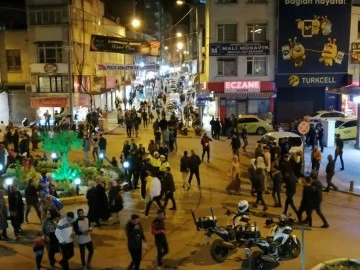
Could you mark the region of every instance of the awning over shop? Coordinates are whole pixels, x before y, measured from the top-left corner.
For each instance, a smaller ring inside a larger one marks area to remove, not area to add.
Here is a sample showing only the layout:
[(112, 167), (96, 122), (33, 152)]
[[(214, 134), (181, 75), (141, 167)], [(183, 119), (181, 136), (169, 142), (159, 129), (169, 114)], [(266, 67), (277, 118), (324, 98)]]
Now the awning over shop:
[(248, 92), (250, 93), (243, 92), (245, 93), (214, 93), (215, 97), (225, 98), (234, 99), (238, 99), (255, 98), (269, 98), (273, 96), (275, 94), (272, 92)]
[(357, 85), (349, 85), (339, 88), (331, 89), (330, 88), (328, 92), (336, 94), (354, 95), (360, 95), (360, 87)]

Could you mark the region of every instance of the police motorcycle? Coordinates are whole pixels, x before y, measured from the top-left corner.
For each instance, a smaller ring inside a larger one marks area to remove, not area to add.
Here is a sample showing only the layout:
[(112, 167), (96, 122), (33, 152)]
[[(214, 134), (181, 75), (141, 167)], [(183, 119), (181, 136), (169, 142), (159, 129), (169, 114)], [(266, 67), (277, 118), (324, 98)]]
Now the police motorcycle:
[(254, 244), (260, 249), (252, 252), (248, 249), (244, 252), (249, 255), (248, 259), (249, 269), (254, 270), (270, 270), (275, 268), (280, 265), (279, 260), (286, 258), (296, 258), (299, 256), (301, 249), (300, 242), (296, 235), (292, 234), (294, 221), (293, 219), (282, 214), (279, 218), (279, 222), (274, 222), (273, 219), (267, 219), (265, 225), (270, 227), (268, 234), (266, 238), (259, 238), (255, 240)]
[[(256, 226), (250, 224), (249, 211), (249, 203), (245, 200), (243, 200), (238, 203), (238, 209), (237, 213), (233, 213), (228, 210), (226, 213), (229, 217), (226, 227), (221, 227), (216, 225), (217, 221), (212, 208), (210, 209), (211, 213), (211, 216), (203, 217), (196, 219), (194, 212), (192, 211), (193, 218), (198, 231), (202, 230), (205, 231), (205, 241), (208, 245), (211, 243), (210, 254), (215, 261), (219, 263), (224, 262), (231, 251), (244, 244), (251, 243), (260, 237), (260, 232)], [(211, 239), (212, 235), (217, 235), (218, 237), (211, 242)]]

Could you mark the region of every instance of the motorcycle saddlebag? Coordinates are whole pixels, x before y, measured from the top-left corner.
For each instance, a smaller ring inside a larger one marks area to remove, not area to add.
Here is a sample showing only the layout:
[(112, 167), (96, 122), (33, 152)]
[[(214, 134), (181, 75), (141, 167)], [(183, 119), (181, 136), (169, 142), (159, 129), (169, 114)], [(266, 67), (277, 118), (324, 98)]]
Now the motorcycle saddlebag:
[(196, 224), (199, 229), (203, 230), (207, 230), (207, 229), (216, 227), (216, 218), (215, 216), (213, 220), (213, 218), (212, 216), (209, 216), (205, 217), (201, 217), (196, 220)]

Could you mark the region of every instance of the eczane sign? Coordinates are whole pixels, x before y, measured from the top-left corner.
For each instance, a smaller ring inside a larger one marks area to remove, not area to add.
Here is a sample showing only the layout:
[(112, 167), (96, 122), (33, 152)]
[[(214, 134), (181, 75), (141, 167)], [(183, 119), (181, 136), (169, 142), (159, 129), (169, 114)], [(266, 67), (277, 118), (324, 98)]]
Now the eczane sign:
[(227, 93), (239, 93), (256, 92), (260, 92), (261, 88), (261, 84), (260, 81), (231, 81), (227, 82), (224, 82), (224, 92)]

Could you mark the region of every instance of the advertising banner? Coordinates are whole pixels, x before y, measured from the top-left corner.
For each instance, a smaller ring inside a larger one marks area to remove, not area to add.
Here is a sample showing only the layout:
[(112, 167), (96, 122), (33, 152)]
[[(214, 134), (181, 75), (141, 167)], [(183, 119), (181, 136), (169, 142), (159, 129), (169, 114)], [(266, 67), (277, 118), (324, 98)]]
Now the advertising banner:
[(332, 87), (339, 87), (343, 86), (347, 84), (348, 76), (347, 74), (334, 74), (323, 74), (300, 74), (278, 75), (276, 77), (276, 84), (278, 88), (287, 88), (292, 87), (290, 88), (305, 87), (321, 87), (325, 86)]
[(356, 64), (360, 63), (360, 43), (358, 42), (354, 43), (352, 43), (351, 46), (351, 63), (356, 63)]
[(148, 40), (139, 40), (135, 39), (114, 37), (97, 35), (91, 35), (90, 51), (99, 52), (109, 52), (127, 54), (137, 54), (147, 56), (154, 56), (158, 57), (160, 54), (160, 41), (152, 40), (146, 41)]
[(64, 107), (68, 106), (68, 98), (64, 97), (60, 97), (56, 98), (31, 98), (31, 108), (48, 107)]
[(269, 55), (270, 51), (270, 47), (269, 42), (261, 42), (257, 43), (210, 43), (209, 54), (211, 56), (248, 56), (265, 55)]
[(106, 64), (104, 65), (98, 65), (98, 70), (101, 71), (109, 71), (128, 70), (157, 70), (159, 69), (159, 65), (155, 64), (141, 65), (126, 65), (110, 64)]
[(347, 73), (351, 14), (351, 0), (279, 0), (278, 61), (277, 70), (277, 74), (312, 74), (317, 73), (321, 76), (328, 73)]

